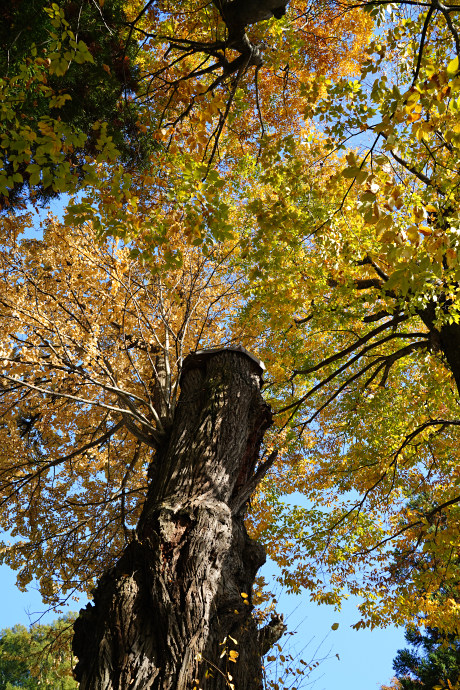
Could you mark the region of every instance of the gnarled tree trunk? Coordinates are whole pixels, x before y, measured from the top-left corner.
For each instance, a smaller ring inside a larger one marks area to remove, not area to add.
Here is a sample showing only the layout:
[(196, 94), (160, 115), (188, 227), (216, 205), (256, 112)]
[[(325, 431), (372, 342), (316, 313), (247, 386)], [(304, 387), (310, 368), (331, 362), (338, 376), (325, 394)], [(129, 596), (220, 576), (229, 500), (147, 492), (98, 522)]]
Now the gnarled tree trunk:
[(82, 690), (180, 690), (229, 688), (231, 682), (237, 690), (259, 689), (262, 684), (261, 656), (282, 633), (284, 626), (280, 622), (259, 632), (251, 613), (251, 590), (257, 570), (265, 561), (264, 549), (248, 537), (243, 520), (243, 510), (249, 497), (268, 468), (270, 460), (256, 468), (260, 444), (264, 433), (271, 423), (271, 413), (260, 392), (261, 365), (246, 353), (225, 350), (192, 355), (185, 360), (177, 409), (169, 438), (155, 458), (149, 471), (149, 489), (135, 537), (128, 546), (116, 566), (102, 577), (95, 591), (94, 604), (81, 611), (75, 624), (74, 651), (78, 659), (75, 674)]

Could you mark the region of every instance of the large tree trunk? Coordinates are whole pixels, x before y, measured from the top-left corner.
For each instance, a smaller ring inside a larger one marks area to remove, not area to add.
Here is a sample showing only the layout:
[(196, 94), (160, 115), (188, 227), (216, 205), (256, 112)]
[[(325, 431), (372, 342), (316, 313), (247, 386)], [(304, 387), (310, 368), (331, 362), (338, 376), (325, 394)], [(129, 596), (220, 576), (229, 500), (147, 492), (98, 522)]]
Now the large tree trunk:
[(94, 593), (94, 604), (81, 611), (75, 624), (74, 651), (79, 660), (74, 673), (83, 690), (160, 690), (224, 689), (233, 684), (236, 690), (252, 690), (262, 687), (261, 656), (282, 632), (281, 624), (258, 631), (252, 615), (251, 592), (257, 570), (265, 561), (264, 549), (248, 537), (243, 520), (243, 511), (247, 500), (268, 467), (268, 461), (256, 470), (260, 443), (271, 421), (270, 410), (260, 394), (261, 366), (246, 353), (226, 350), (189, 356), (184, 363), (179, 401), (170, 437), (156, 456), (149, 471), (149, 489), (135, 537), (127, 547), (116, 567), (102, 577)]

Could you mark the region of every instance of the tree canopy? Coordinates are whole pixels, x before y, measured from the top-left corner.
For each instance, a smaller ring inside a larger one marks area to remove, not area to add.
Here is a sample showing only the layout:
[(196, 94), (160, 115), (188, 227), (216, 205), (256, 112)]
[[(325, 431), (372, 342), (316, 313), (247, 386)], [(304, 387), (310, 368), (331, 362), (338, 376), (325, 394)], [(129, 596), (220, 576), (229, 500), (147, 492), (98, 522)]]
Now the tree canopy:
[[(261, 353), (273, 375), (271, 389), (281, 423), (289, 439), (285, 470), (280, 479), (280, 493), (272, 498), (275, 520), (282, 514), (281, 525), (269, 534), (291, 588), (307, 585), (317, 601), (339, 602), (343, 586), (364, 598), (361, 625), (387, 624), (426, 615), (429, 624), (456, 630), (458, 623), (458, 506), (456, 449), (458, 445), (458, 274), (457, 253), (458, 219), (456, 144), (457, 11), (454, 6), (438, 9), (416, 4), (371, 9), (381, 29), (372, 43), (359, 80), (320, 81), (315, 84), (319, 100), (308, 112), (324, 123), (316, 138), (310, 132), (303, 141), (286, 139), (265, 152), (267, 162), (252, 184), (246, 250), (253, 298), (246, 307), (248, 321), (257, 320), (263, 343)], [(311, 509), (283, 510), (280, 494), (289, 489), (307, 495)], [(312, 175), (313, 161), (319, 162), (323, 175)], [(450, 593), (442, 599), (434, 596), (441, 586)], [(267, 503), (261, 502), (261, 514), (266, 525)], [(330, 582), (323, 583), (322, 568), (331, 573)], [(354, 149), (346, 141), (359, 133)], [(284, 549), (280, 543), (289, 532), (291, 538)], [(280, 341), (284, 357), (278, 357)]]
[[(41, 240), (5, 243), (2, 258), (2, 428), (2, 527), (19, 540), (2, 552), (12, 566), (21, 568), (19, 579), (24, 587), (40, 570), (41, 591), (51, 602), (88, 579), (87, 589), (94, 583), (95, 574), (113, 563), (139, 517), (147, 482), (146, 471), (153, 449), (160, 444), (175, 411), (180, 364), (189, 350), (232, 342), (231, 315), (241, 301), (240, 278), (227, 266), (235, 246), (219, 247), (208, 256), (190, 249), (181, 268), (155, 276), (151, 266), (129, 257), (132, 250), (111, 239), (99, 246), (90, 227), (73, 231), (50, 218)], [(240, 341), (238, 329), (233, 337)]]
[[(458, 313), (458, 109), (459, 71), (458, 6), (419, 2), (323, 3), (285, 2), (215, 2), (198, 9), (187, 2), (120, 6), (108, 2), (83, 6), (81, 43), (72, 24), (73, 3), (45, 7), (35, 30), (38, 37), (51, 30), (44, 49), (36, 37), (13, 48), (11, 74), (3, 80), (8, 108), (4, 121), (8, 175), (2, 188), (12, 207), (26, 185), (39, 196), (65, 191), (74, 195), (63, 222), (49, 216), (41, 240), (19, 239), (31, 216), (6, 214), (2, 218), (0, 345), (3, 363), (1, 386), (0, 521), (16, 540), (3, 546), (2, 559), (19, 570), (22, 587), (38, 575), (43, 595), (52, 603), (74, 587), (87, 587), (117, 560), (141, 515), (152, 452), (162, 444), (174, 415), (183, 359), (190, 350), (242, 344), (267, 364), (265, 396), (274, 409), (276, 426), (265, 439), (266, 478), (252, 502), (251, 528), (282, 567), (284, 584), (296, 592), (305, 586), (315, 600), (339, 605), (345, 590), (363, 597), (359, 626), (424, 620), (430, 627), (455, 631), (459, 624), (457, 543), (459, 530), (458, 401), (460, 378), (460, 329)], [(97, 90), (78, 102), (78, 89), (92, 80), (108, 92), (107, 111), (99, 111)], [(281, 496), (299, 491), (305, 506), (286, 510)], [(24, 93), (38, 82), (40, 109)], [(93, 45), (98, 31), (105, 37), (99, 53)], [(25, 65), (33, 66), (33, 81), (27, 86)], [(120, 54), (129, 68), (114, 69)], [(139, 141), (141, 165), (131, 148)], [(447, 597), (433, 596), (442, 587)], [(19, 106), (12, 105), (20, 88)]]
[[(123, 3), (123, 8), (114, 0), (98, 5), (88, 0), (77, 13), (75, 3), (55, 4), (34, 15), (34, 29), (25, 45), (20, 23), (30, 20), (21, 10), (7, 12), (7, 18), (21, 38), (13, 54), (14, 76), (4, 75), (4, 147), (7, 157), (2, 190), (7, 204), (15, 204), (15, 197), (28, 186), (34, 199), (61, 192), (80, 193), (79, 203), (74, 205), (72, 219), (97, 221), (100, 233), (148, 235), (153, 244), (169, 242), (167, 209), (178, 198), (188, 218), (191, 238), (197, 241), (207, 236), (218, 241), (230, 233), (227, 205), (219, 202), (220, 192), (233, 175), (238, 176), (243, 157), (256, 155), (267, 136), (277, 136), (302, 126), (302, 104), (308, 101), (304, 85), (317, 72), (335, 76), (357, 70), (362, 44), (370, 32), (370, 20), (357, 10), (341, 17), (334, 2), (311, 8), (292, 6), (293, 20), (289, 20), (269, 3), (256, 2), (244, 12), (238, 3), (218, 2), (197, 8), (186, 3)], [(3, 62), (8, 65), (11, 36), (5, 36)]]

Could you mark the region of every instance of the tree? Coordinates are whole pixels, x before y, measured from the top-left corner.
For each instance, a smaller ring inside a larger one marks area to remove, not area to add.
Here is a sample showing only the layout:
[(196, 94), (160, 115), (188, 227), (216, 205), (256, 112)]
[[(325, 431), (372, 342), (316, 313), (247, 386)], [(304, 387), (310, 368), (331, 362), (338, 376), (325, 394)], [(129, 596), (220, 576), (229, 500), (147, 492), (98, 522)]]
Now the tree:
[(119, 243), (96, 244), (92, 227), (70, 230), (50, 218), (42, 241), (5, 242), (1, 263), (2, 414), (1, 523), (17, 540), (2, 547), (2, 559), (20, 570), (19, 583), (24, 587), (34, 575), (40, 577), (40, 590), (50, 604), (78, 586), (90, 590), (99, 577), (93, 604), (75, 622), (74, 650), (79, 660), (75, 673), (82, 687), (164, 687), (193, 685), (225, 687), (233, 678), (236, 686), (260, 687), (262, 657), (285, 630), (281, 620), (275, 617), (259, 632), (252, 614), (252, 587), (257, 570), (264, 561), (264, 549), (248, 537), (243, 520), (246, 503), (274, 461), (274, 452), (257, 460), (264, 432), (271, 424), (271, 411), (260, 395), (261, 362), (238, 348), (206, 350), (184, 357), (188, 347), (229, 344), (238, 327), (231, 328), (232, 312), (241, 300), (240, 277), (226, 265), (236, 247), (219, 247), (207, 258), (197, 250), (188, 250), (182, 269), (156, 274)]
[(78, 686), (72, 677), (72, 659), (69, 634), (72, 628), (72, 617), (67, 617), (56, 621), (49, 625), (34, 625), (29, 628), (19, 625), (0, 631), (0, 690), (35, 690), (40, 687), (51, 687), (57, 690), (72, 690)]
[[(78, 41), (67, 5), (47, 8), (52, 34), (45, 56), (36, 45), (19, 46), (14, 65), (19, 75), (5, 83), (5, 101), (12, 106), (5, 117), (6, 162), (13, 167), (3, 179), (3, 195), (26, 193), (27, 186), (39, 196), (87, 189), (71, 206), (64, 227), (50, 220), (43, 242), (16, 242), (29, 217), (3, 217), (2, 349), (2, 525), (21, 541), (4, 545), (3, 559), (20, 570), (19, 583), (23, 587), (36, 575), (44, 598), (52, 604), (75, 587), (90, 589), (102, 574), (95, 601), (100, 625), (86, 636), (95, 614), (88, 611), (77, 623), (75, 644), (80, 660), (77, 672), (87, 688), (109, 673), (112, 683), (125, 682), (137, 668), (138, 687), (144, 687), (146, 674), (164, 687), (181, 672), (187, 684), (196, 678), (204, 683), (261, 683), (261, 657), (285, 629), (277, 616), (258, 633), (252, 614), (252, 583), (264, 552), (247, 537), (243, 521), (244, 506), (275, 459), (268, 451), (257, 465), (258, 450), (271, 416), (259, 393), (261, 365), (243, 352), (205, 353), (201, 359), (183, 360), (187, 349), (242, 341), (245, 335), (233, 316), (244, 299), (239, 268), (225, 262), (240, 250), (232, 225), (236, 213), (231, 205), (242, 165), (241, 147), (250, 153), (260, 148), (256, 128), (274, 121), (278, 103), (270, 97), (270, 82), (280, 78), (280, 64), (274, 63), (263, 81), (258, 46), (266, 37), (291, 50), (299, 38), (274, 28), (281, 15), (275, 6), (275, 20), (247, 38), (246, 27), (267, 17), (226, 3), (188, 13), (186, 3), (170, 12), (145, 4), (124, 27), (125, 51), (142, 44), (137, 57), (138, 81), (124, 97), (136, 115), (136, 127), (155, 143), (150, 169), (122, 168), (110, 118), (117, 99), (109, 97), (107, 118), (91, 123), (97, 138), (83, 132), (97, 111), (64, 97), (75, 86), (69, 61), (87, 65), (84, 79), (112, 70), (101, 55), (94, 69), (91, 36), (94, 3), (89, 5), (88, 43)], [(139, 614), (139, 645), (146, 649), (128, 663), (122, 649), (108, 632), (118, 605), (126, 613), (147, 599), (146, 585), (155, 571), (165, 627), (149, 640)], [(191, 445), (198, 442), (176, 394), (187, 389), (187, 380), (208, 388), (212, 409), (204, 398), (196, 418), (226, 428), (227, 439), (209, 435), (199, 441), (213, 449), (207, 469), (180, 454), (174, 432), (183, 423)], [(186, 580), (179, 552), (189, 551), (189, 562), (212, 570), (204, 593), (189, 601), (190, 629), (179, 642), (168, 607), (182, 612), (184, 588), (165, 593), (164, 566), (181, 570), (182, 586), (200, 592), (192, 573)], [(318, 54), (317, 62), (330, 72), (347, 68), (369, 24), (357, 21), (357, 34)], [(136, 581), (136, 572), (126, 573), (127, 563), (147, 557), (154, 559), (134, 601), (122, 597), (123, 586)], [(180, 479), (198, 491), (187, 504), (167, 472), (180, 465), (196, 475)], [(314, 40), (296, 53), (298, 73), (311, 72)], [(288, 88), (284, 88), (284, 126), (289, 126), (298, 83), (288, 103)], [(219, 474), (228, 476), (214, 496), (206, 494), (207, 471), (213, 482)], [(182, 39), (194, 49), (165, 67), (165, 57), (179, 50)], [(99, 251), (94, 236), (119, 236), (131, 242), (129, 247), (108, 240)], [(210, 538), (198, 553), (197, 525), (208, 524)], [(235, 414), (241, 417), (234, 431), (234, 454), (226, 451)], [(209, 46), (209, 11), (220, 45)], [(161, 476), (153, 463), (163, 459), (164, 487), (153, 482)], [(25, 98), (36, 87), (41, 98), (40, 108)], [(225, 543), (211, 541), (217, 527), (227, 535)], [(179, 669), (177, 660), (188, 646), (188, 662)], [(47, 29), (48, 19), (41, 14), (37, 36)], [(203, 56), (218, 63), (199, 71)], [(245, 108), (243, 85), (256, 110)], [(265, 91), (268, 103), (265, 121), (261, 101)], [(223, 191), (222, 177), (228, 177), (234, 185)], [(46, 85), (49, 71), (59, 93)], [(52, 108), (60, 108), (63, 117), (49, 117)], [(114, 97), (121, 83), (106, 86)], [(166, 531), (153, 535), (158, 519)], [(17, 85), (23, 112), (16, 106)], [(202, 385), (195, 380), (204, 366)], [(81, 230), (71, 223), (87, 221)], [(33, 72), (30, 84), (24, 66)], [(219, 159), (215, 173), (209, 165)], [(110, 672), (108, 657), (116, 664)]]
[[(294, 23), (280, 17), (248, 13), (237, 24), (231, 14), (240, 4), (211, 5), (191, 14), (159, 12), (148, 4), (130, 25), (129, 36), (144, 34), (146, 51), (138, 59), (146, 88), (139, 121), (160, 142), (150, 171), (130, 176), (99, 159), (96, 202), (87, 194), (69, 211), (66, 229), (51, 221), (43, 243), (16, 244), (16, 229), (10, 229), (3, 254), (4, 452), (15, 451), (15, 466), (4, 458), (4, 525), (29, 539), (7, 549), (9, 563), (22, 567), (21, 582), (40, 572), (42, 590), (52, 602), (57, 582), (67, 590), (106, 572), (96, 591), (95, 606), (77, 624), (78, 672), (89, 688), (93, 677), (112, 676), (107, 660), (120, 658), (110, 631), (120, 612), (144, 609), (145, 581), (140, 562), (174, 612), (181, 595), (164, 583), (158, 556), (176, 583), (182, 550), (193, 555), (194, 505), (208, 499), (206, 491), (183, 507), (179, 480), (191, 485), (175, 436), (187, 400), (175, 405), (180, 387), (184, 397), (198, 374), (215, 400), (208, 374), (225, 389), (223, 362), (230, 357), (236, 374), (239, 366), (258, 367), (245, 353), (212, 353), (186, 360), (186, 350), (243, 342), (270, 364), (266, 398), (276, 406), (279, 456), (270, 482), (254, 501), (252, 532), (259, 533), (283, 568), (285, 581), (291, 588), (310, 587), (316, 600), (339, 604), (344, 586), (365, 597), (358, 626), (410, 621), (423, 614), (429, 626), (455, 630), (459, 615), (455, 597), (439, 600), (432, 594), (441, 586), (449, 590), (458, 582), (457, 402), (460, 377), (458, 339), (456, 101), (442, 105), (457, 90), (456, 8), (414, 6), (414, 17), (397, 7), (388, 33), (370, 44), (362, 79), (379, 70), (385, 40), (399, 87), (378, 78), (368, 93), (349, 79), (342, 49), (351, 42), (354, 50), (361, 48), (370, 21), (352, 5), (344, 8), (346, 18), (360, 17), (359, 34), (345, 35), (325, 62), (327, 74), (312, 76), (309, 50), (298, 51), (297, 75), (282, 92), (289, 105), (275, 123), (280, 62), (265, 71), (254, 48), (263, 35), (291, 53), (297, 39)], [(224, 662), (239, 658), (240, 670), (251, 666), (256, 680), (261, 670), (255, 660), (264, 647), (249, 616), (247, 629), (238, 628), (245, 655), (228, 645), (219, 663), (216, 639), (231, 639), (195, 598), (189, 617), (211, 631), (207, 650), (200, 632), (194, 657), (182, 670), (187, 683), (215, 667), (214, 683), (232, 682)], [(164, 628), (142, 640), (140, 655), (114, 664), (125, 680), (142, 664), (163, 685), (180, 673), (172, 655), (180, 657), (188, 636), (168, 646), (171, 662), (160, 672), (155, 658), (163, 640), (173, 635), (166, 615)], [(231, 550), (215, 552), (222, 583), (216, 587), (216, 602), (223, 596), (222, 581), (246, 596), (257, 560), (235, 580), (225, 572)], [(257, 469), (245, 477), (246, 489), (226, 483), (225, 501), (233, 491), (247, 498), (274, 459), (267, 451)], [(377, 135), (363, 156), (349, 149), (343, 159), (344, 136), (356, 129)], [(279, 494), (299, 490), (311, 500), (313, 508), (283, 512)], [(228, 401), (226, 392), (210, 414), (204, 403), (197, 416), (219, 422)], [(225, 530), (246, 538), (238, 510)], [(130, 247), (108, 240), (99, 252), (94, 235), (125, 238)], [(329, 117), (321, 133), (305, 120), (312, 115)], [(90, 666), (87, 639), (99, 650), (100, 666)], [(264, 87), (270, 96), (264, 119), (259, 99)], [(173, 459), (185, 470), (182, 477), (170, 475)], [(325, 566), (331, 575), (327, 588), (317, 574)], [(255, 128), (271, 122), (261, 141)], [(254, 448), (262, 441), (263, 423), (254, 437)], [(255, 411), (265, 409), (254, 389)], [(331, 15), (325, 14), (312, 22), (316, 28)], [(205, 41), (211, 24), (218, 38)], [(147, 28), (155, 20), (164, 34)], [(82, 231), (71, 223), (85, 220)]]
[(396, 675), (393, 687), (397, 687), (403, 690), (417, 690), (423, 687), (427, 690), (435, 690), (435, 688), (453, 688), (458, 686), (460, 672), (459, 663), (460, 659), (458, 645), (458, 639), (452, 636), (446, 637), (434, 629), (428, 628), (425, 634), (421, 634), (417, 628), (408, 628), (405, 635), (406, 640), (412, 648), (398, 651), (393, 663), (393, 667)]
[(137, 118), (135, 105), (126, 101), (125, 95), (135, 88), (136, 70), (134, 64), (136, 44), (125, 45), (127, 15), (122, 3), (117, 0), (108, 0), (100, 6), (91, 2), (84, 2), (79, 6), (67, 0), (58, 4), (39, 0), (34, 3), (19, 1), (1, 9), (0, 48), (0, 85), (3, 105), (0, 121), (2, 144), (2, 173), (0, 177), (0, 208), (21, 207), (28, 198), (43, 202), (61, 192), (72, 193), (85, 178), (94, 179), (95, 168), (92, 160), (98, 158), (107, 161), (117, 158), (124, 161), (127, 167), (145, 165), (149, 152), (146, 139), (136, 124)]

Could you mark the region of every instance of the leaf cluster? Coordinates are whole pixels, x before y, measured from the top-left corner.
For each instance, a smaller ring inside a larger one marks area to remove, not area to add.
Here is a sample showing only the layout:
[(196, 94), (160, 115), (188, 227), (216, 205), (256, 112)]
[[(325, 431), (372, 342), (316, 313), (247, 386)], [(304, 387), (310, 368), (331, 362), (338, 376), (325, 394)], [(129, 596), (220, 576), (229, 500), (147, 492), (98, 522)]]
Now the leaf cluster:
[(137, 46), (133, 40), (126, 44), (127, 28), (124, 4), (116, 0), (108, 0), (100, 5), (87, 1), (79, 5), (73, 2), (49, 3), (43, 0), (10, 4), (1, 9), (0, 36), (0, 86), (3, 102), (0, 120), (2, 143), (1, 207), (17, 206), (31, 192), (32, 198), (43, 202), (63, 191), (71, 192), (90, 170), (84, 169), (90, 155), (94, 159), (102, 152), (97, 131), (103, 122), (113, 149), (105, 152), (105, 158), (118, 157), (128, 166), (144, 166), (149, 154), (147, 140), (138, 127), (136, 109), (127, 96), (135, 91), (138, 76), (135, 61)]

